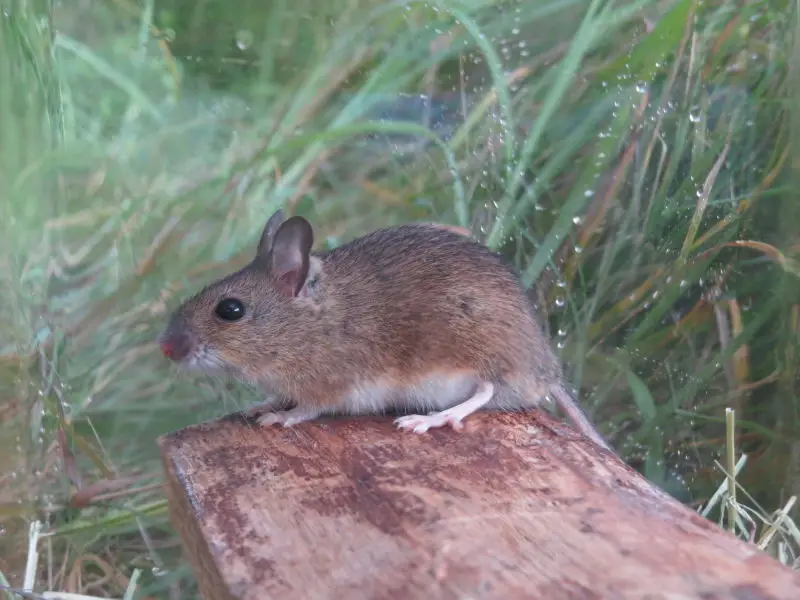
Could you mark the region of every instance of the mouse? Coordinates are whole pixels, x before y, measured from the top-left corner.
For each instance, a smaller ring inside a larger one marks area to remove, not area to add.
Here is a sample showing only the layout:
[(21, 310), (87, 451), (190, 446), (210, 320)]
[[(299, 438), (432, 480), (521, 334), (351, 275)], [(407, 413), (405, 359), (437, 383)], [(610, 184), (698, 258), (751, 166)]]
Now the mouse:
[(396, 428), (420, 434), (445, 426), (461, 432), (466, 418), (480, 410), (523, 411), (555, 402), (582, 435), (610, 451), (610, 445), (589, 420), (565, 384), (562, 368), (539, 322), (531, 300), (515, 269), (499, 254), (472, 238), (464, 228), (432, 223), (410, 223), (381, 228), (329, 250), (314, 252), (314, 230), (309, 220), (297, 215), (287, 218), (280, 208), (267, 220), (250, 264), (209, 284), (175, 308), (156, 340), (165, 356), (184, 369), (231, 376), (264, 392), (265, 398), (245, 412), (260, 425), (289, 427), (327, 415), (372, 415), (394, 412)]

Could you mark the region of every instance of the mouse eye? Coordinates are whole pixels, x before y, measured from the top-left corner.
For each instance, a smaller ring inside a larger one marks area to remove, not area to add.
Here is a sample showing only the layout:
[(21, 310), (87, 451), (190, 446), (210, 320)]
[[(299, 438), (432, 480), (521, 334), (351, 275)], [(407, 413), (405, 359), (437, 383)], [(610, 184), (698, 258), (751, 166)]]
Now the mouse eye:
[(240, 300), (233, 298), (225, 298), (218, 303), (215, 309), (215, 314), (224, 321), (236, 321), (242, 318), (245, 313), (245, 309), (244, 305)]

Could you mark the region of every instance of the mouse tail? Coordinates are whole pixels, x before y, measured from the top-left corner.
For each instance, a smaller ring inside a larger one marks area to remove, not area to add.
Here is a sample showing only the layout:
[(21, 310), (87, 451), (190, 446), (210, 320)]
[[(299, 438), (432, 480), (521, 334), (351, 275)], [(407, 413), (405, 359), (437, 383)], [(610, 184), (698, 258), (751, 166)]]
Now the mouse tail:
[(589, 438), (602, 447), (613, 452), (613, 448), (610, 445), (590, 421), (574, 397), (561, 385), (555, 385), (551, 391), (556, 401), (556, 405), (565, 413), (567, 417), (582, 434)]

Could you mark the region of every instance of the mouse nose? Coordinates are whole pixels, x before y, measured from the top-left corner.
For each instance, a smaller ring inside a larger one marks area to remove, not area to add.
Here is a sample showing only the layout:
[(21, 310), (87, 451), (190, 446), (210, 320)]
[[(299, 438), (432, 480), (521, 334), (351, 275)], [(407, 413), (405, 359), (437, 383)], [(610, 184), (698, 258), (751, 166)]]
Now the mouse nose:
[(172, 359), (174, 358), (175, 348), (173, 344), (169, 341), (164, 340), (159, 342), (160, 347), (165, 357)]
[(189, 354), (190, 348), (190, 343), (188, 336), (180, 334), (173, 334), (171, 335), (165, 334), (159, 337), (158, 343), (164, 356), (174, 361), (178, 361), (182, 360)]

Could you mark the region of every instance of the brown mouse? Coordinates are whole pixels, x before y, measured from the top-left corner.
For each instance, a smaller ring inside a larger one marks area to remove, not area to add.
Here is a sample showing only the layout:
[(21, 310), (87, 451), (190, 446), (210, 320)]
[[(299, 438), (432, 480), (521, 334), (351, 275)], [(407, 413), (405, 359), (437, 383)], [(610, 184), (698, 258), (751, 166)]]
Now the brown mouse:
[(200, 371), (228, 373), (275, 396), (250, 410), (261, 425), (282, 424), (287, 427), (326, 414), (377, 414), (391, 410), (418, 412), (395, 419), (398, 427), (421, 433), (444, 424), (460, 430), (466, 417), (479, 409), (515, 410), (535, 407), (550, 395), (584, 435), (609, 448), (564, 386), (560, 365), (535, 317), (532, 305), (515, 271), (500, 256), (455, 228), (432, 224), (411, 224), (380, 229), (327, 252), (312, 252), (314, 237), (311, 224), (299, 215), (286, 219), (280, 209), (266, 222), (254, 260), (246, 267), (207, 286), (176, 309), (158, 340), (164, 354), (178, 363)]

